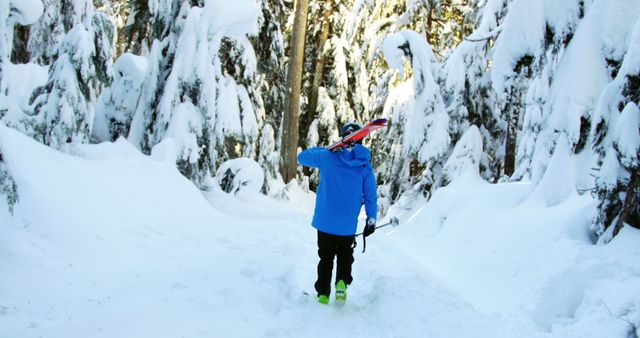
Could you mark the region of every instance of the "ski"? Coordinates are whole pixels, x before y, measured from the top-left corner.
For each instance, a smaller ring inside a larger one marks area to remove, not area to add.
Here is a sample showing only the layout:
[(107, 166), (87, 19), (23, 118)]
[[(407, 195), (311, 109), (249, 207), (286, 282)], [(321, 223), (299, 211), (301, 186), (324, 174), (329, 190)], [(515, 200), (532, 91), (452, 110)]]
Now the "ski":
[(355, 131), (348, 135), (344, 137), (339, 141), (327, 147), (327, 149), (332, 150), (332, 151), (346, 146), (353, 142), (359, 141), (368, 135), (372, 132), (386, 127), (388, 120), (383, 118), (377, 119), (370, 122), (361, 129)]

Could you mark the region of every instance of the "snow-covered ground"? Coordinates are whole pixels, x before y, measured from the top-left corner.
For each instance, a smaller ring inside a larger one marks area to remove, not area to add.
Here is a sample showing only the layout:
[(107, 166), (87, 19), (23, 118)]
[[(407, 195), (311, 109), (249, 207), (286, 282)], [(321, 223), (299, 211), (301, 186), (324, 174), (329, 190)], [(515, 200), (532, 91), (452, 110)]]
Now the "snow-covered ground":
[(404, 199), (389, 212), (401, 218), (401, 226), (393, 231), (379, 230), (367, 240), (367, 252), (363, 254), (359, 245), (348, 303), (342, 307), (320, 305), (302, 292), (312, 292), (317, 260), (314, 229), (309, 226), (314, 196), (293, 189), (293, 201), (280, 201), (253, 194), (230, 195), (218, 191), (203, 194), (176, 170), (171, 160), (142, 155), (126, 141), (76, 147), (74, 156), (55, 151), (0, 125), (0, 149), (19, 188), (20, 200), (11, 217), (0, 204), (0, 337), (478, 337), (627, 337), (631, 322), (640, 322), (640, 232), (627, 228), (609, 245), (593, 246), (586, 232), (594, 206), (588, 197), (574, 195), (552, 208), (532, 197), (529, 183), (487, 184), (476, 179), (461, 179), (438, 191), (427, 205), (422, 199)]

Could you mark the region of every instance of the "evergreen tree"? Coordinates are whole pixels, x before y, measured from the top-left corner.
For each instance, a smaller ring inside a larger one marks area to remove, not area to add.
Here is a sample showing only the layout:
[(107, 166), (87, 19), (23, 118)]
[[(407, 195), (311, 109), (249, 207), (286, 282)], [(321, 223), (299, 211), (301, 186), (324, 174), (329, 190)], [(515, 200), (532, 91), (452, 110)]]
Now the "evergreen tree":
[(94, 140), (99, 141), (114, 141), (121, 136), (126, 137), (129, 133), (131, 122), (133, 118), (144, 78), (146, 67), (146, 58), (127, 53), (125, 53), (118, 58), (114, 64), (113, 71), (113, 81), (110, 87), (106, 88), (97, 100), (95, 111), (95, 120), (92, 132)]
[(596, 179), (596, 189), (593, 194), (599, 199), (598, 212), (591, 229), (601, 241), (608, 241), (617, 234), (625, 223), (640, 228), (640, 211), (638, 207), (640, 199), (640, 171), (638, 167), (640, 162), (640, 142), (638, 138), (640, 134), (640, 111), (637, 106), (640, 102), (640, 35), (640, 20), (635, 25), (628, 51), (614, 80), (606, 87), (595, 112), (591, 132), (595, 152), (602, 161)]
[(256, 55), (257, 63), (253, 83), (247, 87), (254, 92), (253, 101), (258, 101), (255, 109), (259, 116), (258, 133), (259, 133), (258, 162), (265, 172), (265, 185), (262, 190), (266, 193), (270, 193), (280, 188), (279, 159), (278, 149), (280, 144), (280, 128), (273, 128), (281, 125), (285, 96), (285, 40), (283, 34), (286, 22), (286, 15), (290, 10), (282, 0), (261, 0), (258, 21), (259, 32), (257, 36), (250, 38)]
[(640, 110), (635, 103), (630, 102), (622, 112), (610, 132), (612, 133), (611, 146), (607, 149), (596, 183), (596, 193), (599, 200), (598, 208), (599, 212), (594, 223), (594, 231), (601, 241), (608, 242), (612, 237), (616, 236), (624, 224), (629, 224), (640, 228), (640, 210), (639, 205), (640, 193)]
[(286, 22), (286, 15), (289, 10), (282, 0), (261, 0), (261, 11), (258, 19), (259, 29), (259, 33), (257, 37), (252, 38), (252, 43), (256, 54), (257, 62), (257, 68), (256, 72), (259, 95), (262, 99), (265, 113), (265, 122), (275, 126), (281, 124), (285, 93), (285, 43), (283, 33)]
[[(227, 159), (242, 156), (254, 157), (257, 151), (258, 123), (264, 120), (263, 107), (257, 96), (255, 75), (256, 57), (249, 40), (242, 34), (235, 33), (234, 23), (216, 19), (221, 9), (217, 3), (207, 3), (204, 7), (192, 6), (185, 0), (180, 7), (160, 6), (156, 15), (158, 22), (152, 25), (168, 35), (161, 41), (154, 41), (149, 58), (149, 64), (137, 110), (133, 120), (129, 138), (146, 152), (168, 137), (174, 139), (178, 152), (178, 167), (183, 174), (191, 179), (201, 188), (210, 189), (212, 170)], [(167, 18), (167, 10), (175, 16), (175, 21)], [(246, 27), (239, 27), (239, 31), (246, 31)], [(257, 15), (257, 7), (255, 12), (246, 15)]]
[[(326, 79), (331, 60), (330, 54), (327, 49), (328, 42), (334, 30), (333, 24), (334, 14), (338, 6), (338, 2), (333, 0), (313, 0), (309, 2), (309, 9), (307, 15), (307, 26), (305, 36), (304, 58), (302, 75), (301, 100), (301, 111), (299, 125), (299, 134), (303, 136), (313, 133), (310, 128), (314, 120), (317, 116), (317, 109), (320, 91), (320, 87), (326, 87)], [(309, 141), (302, 137), (299, 140), (299, 146), (303, 146)]]
[(31, 27), (28, 44), (28, 49), (32, 60), (40, 64), (44, 64), (51, 65), (55, 60), (55, 55), (67, 32), (71, 31), (75, 26), (82, 23), (89, 27), (89, 25), (85, 22), (86, 18), (92, 16), (94, 11), (94, 7), (92, 1), (84, 0), (43, 0), (44, 6), (44, 12), (38, 22)]
[[(338, 125), (340, 126), (348, 122), (361, 119), (361, 116), (353, 108), (354, 106), (351, 93), (353, 89), (353, 79), (350, 73), (353, 64), (351, 58), (351, 52), (346, 34), (342, 28), (328, 42), (325, 51), (330, 53), (332, 64), (326, 83), (326, 87), (329, 95), (334, 103)], [(331, 26), (341, 28), (345, 25), (344, 18), (348, 17), (344, 7), (340, 5), (340, 9), (337, 13), (336, 17), (342, 19)]]
[[(14, 180), (10, 174), (2, 155), (2, 151), (0, 149), (0, 196), (4, 196), (6, 203), (10, 213), (12, 213), (14, 205), (18, 202), (19, 198), (16, 184)], [(0, 128), (4, 128), (4, 126), (0, 126)]]
[(123, 9), (126, 11), (127, 19), (126, 23), (120, 30), (118, 37), (118, 44), (121, 45), (123, 50), (137, 55), (149, 53), (151, 41), (162, 37), (151, 35), (151, 30), (152, 14), (150, 11), (148, 0), (132, 0), (127, 2)]
[[(35, 122), (33, 118), (27, 115), (8, 97), (10, 84), (7, 75), (7, 69), (11, 64), (10, 55), (12, 54), (14, 25), (18, 24), (24, 26), (32, 24), (37, 21), (42, 13), (43, 9), (42, 3), (38, 0), (23, 0), (19, 1), (0, 1), (0, 122), (0, 129), (5, 128), (4, 124), (17, 129), (32, 133)], [(7, 166), (1, 148), (0, 151), (0, 196), (4, 197), (5, 201), (10, 213), (12, 213), (14, 205), (18, 202), (19, 198), (16, 182), (11, 175)]]
[(20, 1), (10, 0), (0, 1), (0, 95), (6, 95), (8, 85), (5, 73), (5, 67), (11, 62), (10, 57), (12, 53), (14, 34), (14, 28), (16, 24), (24, 26), (32, 24), (37, 21), (43, 11), (42, 4), (39, 0), (28, 0)]
[[(552, 115), (551, 86), (555, 79), (558, 66), (569, 44), (572, 40), (582, 12), (583, 1), (576, 0), (559, 3), (544, 2), (546, 21), (544, 43), (545, 52), (540, 56), (542, 71), (535, 75), (532, 81), (526, 97), (521, 140), (518, 145), (516, 160), (516, 170), (511, 179), (518, 179), (529, 177), (533, 179), (534, 183), (540, 179), (546, 165), (552, 155), (558, 135), (549, 128)], [(554, 19), (551, 10), (564, 14)]]
[(470, 125), (476, 125), (479, 129), (485, 146), (480, 162), (480, 171), (482, 176), (489, 181), (496, 181), (499, 176), (500, 165), (499, 154), (503, 145), (500, 139), (500, 122), (495, 111), (496, 97), (491, 86), (490, 69), (492, 47), (495, 43), (499, 25), (504, 19), (507, 7), (505, 0), (489, 1), (479, 14), (477, 27), (473, 33), (465, 38), (449, 56), (444, 66), (445, 80), (442, 85), (445, 102), (448, 102), (447, 109), (451, 117), (450, 131), (454, 144), (463, 135)]
[(89, 141), (94, 115), (94, 105), (104, 85), (108, 84), (113, 50), (113, 43), (114, 25), (110, 18), (101, 12), (93, 12), (91, 5), (86, 4), (80, 8), (88, 8), (86, 12), (80, 13), (91, 13), (68, 32), (58, 46), (55, 53), (50, 55), (52, 62), (47, 85), (39, 90), (33, 103), (34, 111), (38, 116), (40, 127), (38, 133), (43, 143), (62, 150), (68, 143), (85, 143)]
[(151, 37), (153, 38), (147, 62), (147, 69), (136, 110), (131, 125), (128, 138), (134, 144), (139, 146), (143, 152), (150, 153), (152, 147), (162, 140), (152, 137), (158, 127), (165, 131), (169, 121), (158, 120), (158, 105), (163, 93), (165, 84), (173, 64), (178, 36), (181, 30), (181, 26), (190, 8), (187, 0), (171, 0), (159, 5), (149, 8), (151, 19), (149, 24)]
[(497, 38), (492, 67), (492, 80), (493, 86), (498, 96), (498, 108), (505, 122), (504, 135), (505, 144), (503, 173), (507, 176), (511, 176), (515, 171), (517, 143), (517, 136), (520, 129), (520, 120), (524, 114), (523, 108), (530, 81), (541, 69), (541, 56), (543, 55), (545, 22), (543, 5), (539, 2), (532, 2), (524, 0), (515, 0), (511, 5), (503, 23), (503, 30)]
[(281, 177), (279, 175), (279, 154), (276, 150), (276, 141), (274, 129), (271, 124), (266, 123), (262, 129), (259, 151), (258, 163), (265, 172), (265, 182), (262, 191), (267, 194), (276, 193), (283, 185)]
[(479, 175), (479, 166), (483, 151), (482, 139), (479, 130), (476, 126), (470, 126), (457, 143), (453, 149), (443, 168), (442, 172), (435, 184), (435, 188), (447, 185), (454, 180), (459, 177), (467, 175)]
[(411, 89), (406, 85), (397, 87), (392, 95), (406, 95), (390, 102), (390, 124), (387, 129), (385, 141), (378, 145), (384, 153), (390, 155), (390, 161), (378, 169), (389, 186), (393, 197), (413, 186), (416, 191), (420, 191), (425, 195), (430, 195), (433, 184), (440, 175), (450, 145), (449, 120), (437, 81), (439, 65), (424, 36), (413, 31), (405, 30), (389, 37), (384, 43), (385, 57), (392, 68), (403, 70), (405, 59), (409, 61), (412, 67)]

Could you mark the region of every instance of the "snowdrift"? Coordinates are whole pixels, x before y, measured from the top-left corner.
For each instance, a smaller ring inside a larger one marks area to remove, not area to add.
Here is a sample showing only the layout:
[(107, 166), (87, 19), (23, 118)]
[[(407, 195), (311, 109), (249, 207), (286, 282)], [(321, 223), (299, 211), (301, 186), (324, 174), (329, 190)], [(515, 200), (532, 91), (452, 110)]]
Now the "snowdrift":
[(589, 235), (589, 226), (595, 211), (595, 201), (589, 196), (565, 195), (561, 203), (557, 196), (552, 196), (550, 206), (541, 189), (551, 190), (543, 181), (558, 183), (563, 172), (549, 171), (537, 189), (527, 182), (496, 184), (483, 183), (477, 176), (464, 176), (450, 185), (438, 190), (427, 204), (418, 199), (412, 201), (407, 197), (389, 211), (409, 221), (390, 238), (482, 313), (500, 318), (519, 321), (522, 332), (519, 336), (570, 337), (626, 337), (635, 330), (630, 323), (638, 323), (640, 310), (640, 230), (626, 227), (623, 234), (607, 245), (594, 245)]

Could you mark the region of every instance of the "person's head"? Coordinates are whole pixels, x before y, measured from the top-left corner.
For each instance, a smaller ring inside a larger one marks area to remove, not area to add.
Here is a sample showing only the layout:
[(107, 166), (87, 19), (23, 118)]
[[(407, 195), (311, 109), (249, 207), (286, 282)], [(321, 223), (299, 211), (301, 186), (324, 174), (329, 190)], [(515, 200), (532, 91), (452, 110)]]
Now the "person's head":
[[(343, 138), (347, 136), (357, 130), (362, 129), (362, 125), (359, 123), (355, 121), (351, 122), (349, 122), (344, 125), (341, 129), (339, 135), (342, 139)], [(362, 138), (361, 140), (355, 141), (350, 142), (347, 146), (346, 149), (351, 149), (352, 146), (357, 143), (358, 144), (362, 144)]]
[(349, 122), (344, 125), (341, 129), (339, 135), (341, 138), (346, 136), (360, 129), (362, 129), (362, 125), (359, 123), (355, 121), (351, 122)]

